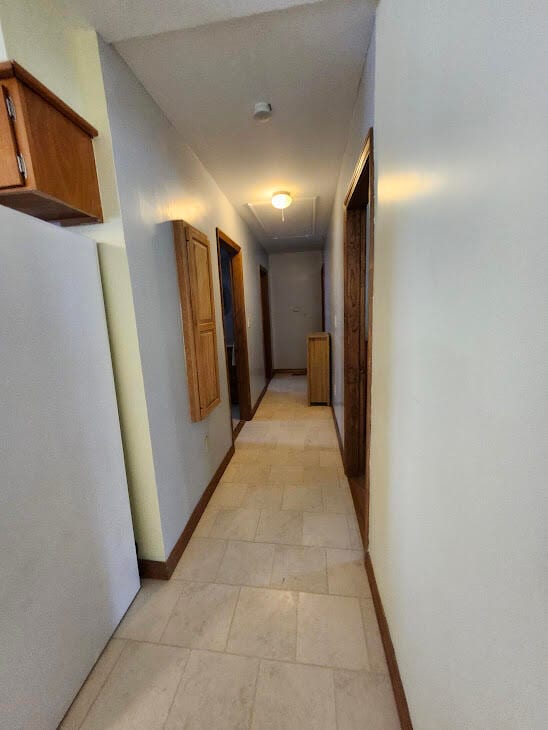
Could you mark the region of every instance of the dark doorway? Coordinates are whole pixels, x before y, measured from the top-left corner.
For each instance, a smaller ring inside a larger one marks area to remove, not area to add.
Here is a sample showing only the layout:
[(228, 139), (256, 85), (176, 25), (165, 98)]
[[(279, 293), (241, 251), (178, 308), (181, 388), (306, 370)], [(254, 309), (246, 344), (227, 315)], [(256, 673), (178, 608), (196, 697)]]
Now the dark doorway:
[(232, 426), (233, 433), (237, 433), (245, 420), (251, 419), (251, 403), (245, 309), (242, 254), (240, 247), (218, 228), (217, 230), (219, 273), (223, 314), (223, 325), (228, 383), (230, 399)]
[(263, 340), (264, 358), (265, 378), (268, 383), (271, 379), (273, 374), (272, 367), (271, 323), (270, 314), (269, 286), (268, 271), (261, 266), (260, 271), (261, 306), (262, 312)]
[(365, 549), (368, 549), (370, 486), (371, 390), (373, 275), (374, 253), (373, 219), (373, 133), (370, 129), (353, 174), (350, 186), (344, 202), (345, 221), (344, 226), (344, 466), (350, 485)]

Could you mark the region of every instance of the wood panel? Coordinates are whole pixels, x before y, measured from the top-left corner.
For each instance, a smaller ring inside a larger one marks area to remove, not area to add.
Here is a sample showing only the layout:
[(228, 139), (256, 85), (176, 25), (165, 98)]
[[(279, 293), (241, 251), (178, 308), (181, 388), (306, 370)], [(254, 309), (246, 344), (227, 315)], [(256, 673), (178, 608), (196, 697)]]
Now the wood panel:
[(331, 401), (330, 396), (330, 338), (328, 333), (314, 333), (307, 336), (307, 362), (308, 384), (308, 401), (309, 405), (316, 404), (322, 404), (329, 405)]
[(81, 129), (29, 87), (22, 85), (21, 92), (23, 99), (30, 153), (35, 176), (35, 185), (37, 189), (79, 211), (83, 211), (94, 221), (102, 221), (102, 213), (92, 141), (88, 134)]
[(192, 421), (203, 420), (220, 402), (220, 394), (217, 349), (217, 339), (211, 266), (210, 245), (206, 236), (183, 221), (174, 221), (174, 242), (178, 273), (186, 359), (190, 412)]

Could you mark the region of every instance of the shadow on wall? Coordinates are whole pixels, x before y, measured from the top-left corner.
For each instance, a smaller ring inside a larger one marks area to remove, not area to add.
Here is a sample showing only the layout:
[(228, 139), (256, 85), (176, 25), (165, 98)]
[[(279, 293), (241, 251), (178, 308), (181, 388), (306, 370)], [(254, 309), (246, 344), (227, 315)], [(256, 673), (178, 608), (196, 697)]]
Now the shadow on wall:
[[(392, 381), (393, 353), (394, 347), (393, 336), (390, 326), (393, 320), (395, 252), (395, 234), (396, 220), (385, 213), (382, 229), (376, 228), (375, 235), (375, 253), (373, 323), (373, 348), (371, 397), (372, 403), (371, 454), (376, 456), (371, 461), (370, 516), (381, 514), (389, 517), (388, 488), (391, 479), (390, 468), (390, 443), (392, 426), (391, 419), (392, 408), (391, 391), (388, 386)], [(370, 526), (369, 545), (375, 545), (375, 520), (370, 517)], [(382, 333), (377, 333), (376, 327), (380, 321), (384, 322)]]

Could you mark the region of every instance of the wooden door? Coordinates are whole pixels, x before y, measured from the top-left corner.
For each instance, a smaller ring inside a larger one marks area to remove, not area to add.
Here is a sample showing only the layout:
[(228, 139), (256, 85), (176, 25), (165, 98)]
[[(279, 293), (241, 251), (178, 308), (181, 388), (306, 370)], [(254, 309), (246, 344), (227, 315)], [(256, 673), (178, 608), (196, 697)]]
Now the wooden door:
[(265, 377), (268, 382), (273, 376), (272, 368), (272, 355), (270, 313), (268, 271), (260, 266), (261, 307), (262, 311), (263, 341), (264, 357)]
[(182, 318), (183, 322), (191, 419), (195, 421), (202, 420), (220, 403), (220, 395), (217, 348), (217, 338), (209, 240), (204, 234), (180, 220), (174, 222), (176, 256), (178, 268)]

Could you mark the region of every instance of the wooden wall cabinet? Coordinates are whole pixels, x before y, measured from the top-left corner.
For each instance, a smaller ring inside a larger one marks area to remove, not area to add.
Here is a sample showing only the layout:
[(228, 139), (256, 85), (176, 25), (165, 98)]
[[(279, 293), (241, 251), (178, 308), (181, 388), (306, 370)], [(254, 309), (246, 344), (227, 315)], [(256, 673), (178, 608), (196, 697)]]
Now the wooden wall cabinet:
[(330, 372), (330, 336), (328, 332), (310, 333), (307, 339), (307, 363), (308, 385), (308, 401), (309, 405), (315, 404), (330, 405), (331, 401)]
[(102, 212), (92, 140), (98, 133), (95, 129), (33, 76), (14, 61), (0, 62), (0, 203), (36, 217), (63, 225), (102, 222)]
[(174, 241), (177, 265), (186, 360), (191, 421), (203, 420), (220, 402), (220, 390), (218, 366), (216, 324), (211, 265), (211, 250), (208, 238), (202, 233), (183, 221), (173, 221)]

